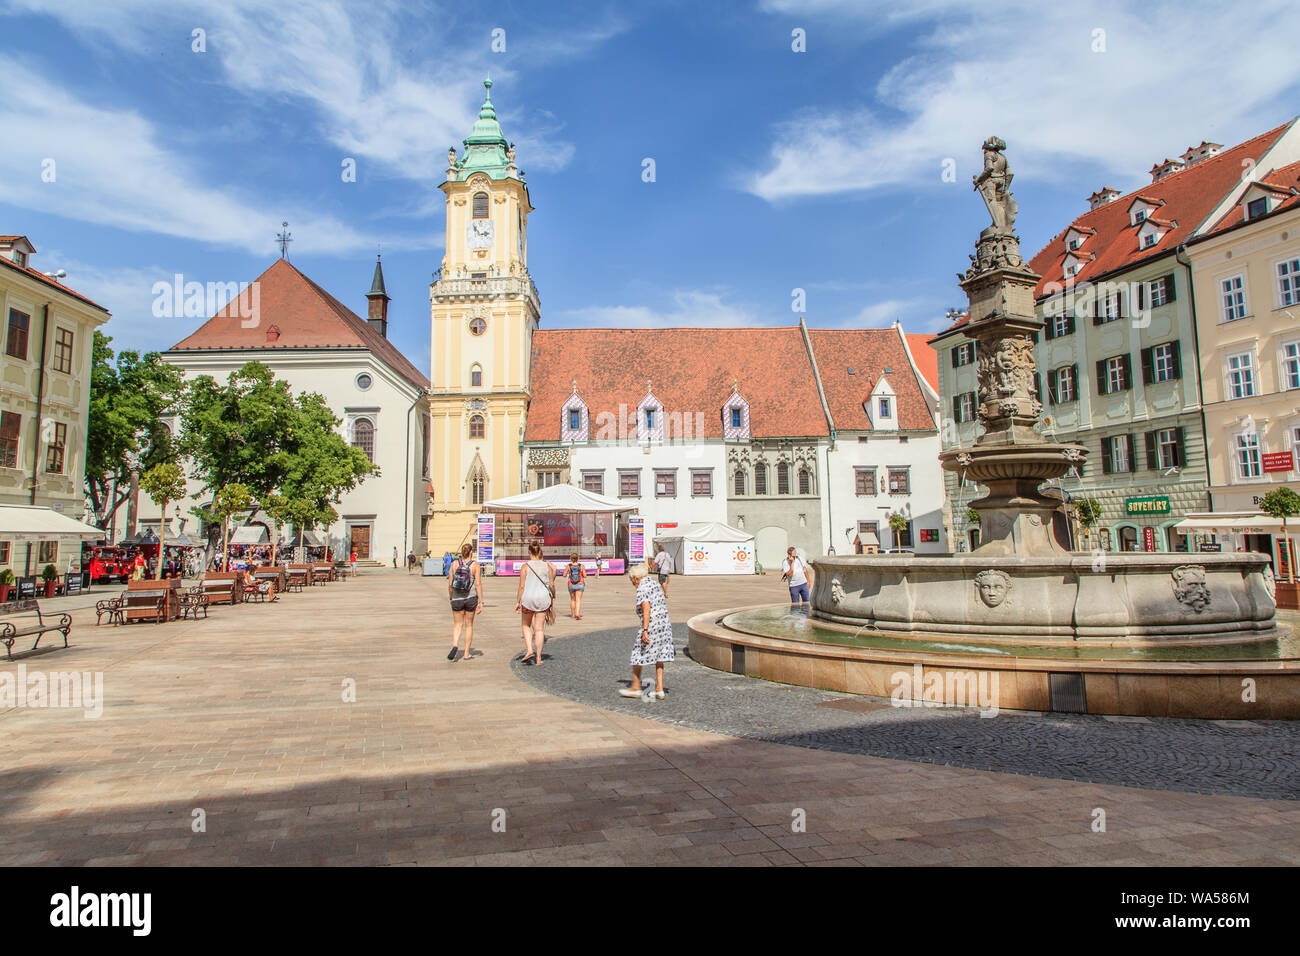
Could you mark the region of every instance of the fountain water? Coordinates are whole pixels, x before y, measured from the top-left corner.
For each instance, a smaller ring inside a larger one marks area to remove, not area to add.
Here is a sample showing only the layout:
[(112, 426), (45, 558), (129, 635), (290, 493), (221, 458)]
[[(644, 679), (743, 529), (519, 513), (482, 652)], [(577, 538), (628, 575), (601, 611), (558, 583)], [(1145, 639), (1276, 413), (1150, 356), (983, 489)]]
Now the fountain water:
[[(877, 555), (815, 558), (812, 620), (789, 621), (790, 613), (746, 609), (701, 615), (691, 621), (691, 654), (709, 665), (794, 683), (897, 697), (888, 680), (900, 665), (1006, 671), (1012, 689), (1000, 706), (1026, 709), (1196, 716), (1300, 716), (1300, 651), (1275, 622), (1274, 584), (1266, 556), (1254, 554), (1074, 553), (1056, 535), (1052, 518), (1060, 502), (1040, 492), (1044, 482), (1064, 475), (1087, 456), (1082, 445), (1046, 440), (1035, 428), (1042, 407), (1036, 396), (1034, 338), (1043, 325), (1033, 312), (1037, 276), (1021, 259), (1004, 142), (994, 136), (984, 143), (984, 170), (973, 180), (991, 215), (960, 284), (971, 302), (966, 334), (976, 342), (979, 436), (971, 446), (942, 453), (942, 466), (986, 485), (989, 494), (971, 504), (980, 514), (981, 545), (961, 556)], [(919, 697), (923, 690), (910, 680), (908, 694)]]

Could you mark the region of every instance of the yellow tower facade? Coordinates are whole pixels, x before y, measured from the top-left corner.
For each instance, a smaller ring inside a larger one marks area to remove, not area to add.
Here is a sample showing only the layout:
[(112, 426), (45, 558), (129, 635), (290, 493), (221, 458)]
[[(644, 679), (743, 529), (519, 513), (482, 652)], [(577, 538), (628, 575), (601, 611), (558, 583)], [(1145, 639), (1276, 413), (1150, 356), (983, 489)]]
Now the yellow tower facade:
[(520, 446), (530, 394), (529, 361), (540, 314), (539, 297), (527, 269), (527, 218), (532, 209), (523, 176), (515, 164), (514, 148), (505, 141), (492, 106), (488, 79), (485, 101), (461, 156), (449, 149), (446, 180), (440, 187), (446, 195), (446, 251), (439, 275), (431, 286), (431, 388), (430, 417), (432, 493), (427, 538), (430, 552), (437, 555), (474, 540), (475, 518), (485, 501), (521, 493), (523, 475)]

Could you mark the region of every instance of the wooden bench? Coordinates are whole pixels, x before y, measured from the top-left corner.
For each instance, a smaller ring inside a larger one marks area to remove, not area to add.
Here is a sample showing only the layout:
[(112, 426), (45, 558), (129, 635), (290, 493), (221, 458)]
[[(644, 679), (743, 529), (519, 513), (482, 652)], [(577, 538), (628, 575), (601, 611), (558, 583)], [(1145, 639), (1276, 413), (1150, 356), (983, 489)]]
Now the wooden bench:
[(123, 611), (123, 622), (128, 624), (134, 621), (152, 620), (156, 623), (166, 623), (179, 617), (180, 610), (179, 597), (179, 579), (170, 579), (133, 581), (128, 583), (128, 589), (125, 595), (126, 602)]
[(108, 615), (110, 624), (115, 626), (119, 624), (124, 623), (122, 613), (126, 603), (126, 591), (117, 597), (98, 601), (96, 605), (96, 611), (97, 617), (96, 626), (100, 626), (104, 615)]
[(17, 639), (35, 634), (36, 639), (31, 648), (35, 650), (43, 634), (51, 631), (62, 633), (65, 648), (72, 620), (68, 613), (61, 613), (55, 623), (45, 622), (38, 600), (33, 597), (12, 601), (0, 606), (0, 614), (7, 617), (13, 615), (35, 614), (35, 620), (29, 617), (21, 621), (7, 620), (0, 626), (0, 641), (5, 644), (8, 658), (12, 660), (12, 646)]
[(245, 573), (240, 582), (240, 586), (242, 599), (245, 603), (255, 601), (262, 604), (268, 596), (274, 601), (274, 585), (268, 581), (258, 581)]
[(238, 583), (238, 572), (208, 572), (200, 584), (204, 593), (207, 597), (209, 605), (239, 603), (242, 593)]
[(312, 571), (312, 566), (307, 564), (292, 564), (288, 566), (287, 573), (291, 586), (296, 579), (299, 587), (304, 586), (309, 586), (314, 583)]
[(283, 593), (285, 589), (285, 572), (283, 568), (275, 565), (264, 565), (258, 567), (254, 573), (254, 578), (259, 581), (269, 582), (274, 585), (275, 593)]
[(316, 564), (311, 568), (312, 584), (318, 583), (322, 585), (334, 580), (333, 570), (332, 566)]

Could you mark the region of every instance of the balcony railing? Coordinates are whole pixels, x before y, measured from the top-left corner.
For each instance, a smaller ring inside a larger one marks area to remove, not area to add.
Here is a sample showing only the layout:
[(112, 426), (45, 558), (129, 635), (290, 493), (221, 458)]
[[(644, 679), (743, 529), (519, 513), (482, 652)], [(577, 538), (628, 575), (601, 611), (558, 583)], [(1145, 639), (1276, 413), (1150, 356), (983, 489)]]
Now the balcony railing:
[(432, 294), (436, 296), (476, 296), (525, 295), (537, 303), (539, 296), (538, 290), (530, 278), (517, 276), (495, 276), (481, 278), (459, 277), (452, 278), (444, 277), (438, 279), (433, 285)]

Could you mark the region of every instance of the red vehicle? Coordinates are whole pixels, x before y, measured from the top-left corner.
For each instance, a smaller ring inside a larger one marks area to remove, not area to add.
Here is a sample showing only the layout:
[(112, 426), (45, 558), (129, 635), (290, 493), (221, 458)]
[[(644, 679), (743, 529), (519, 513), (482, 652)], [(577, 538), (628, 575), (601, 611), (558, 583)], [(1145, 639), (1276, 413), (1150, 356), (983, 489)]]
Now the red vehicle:
[(91, 549), (84, 565), (87, 569), (92, 583), (111, 582), (115, 581), (124, 583), (129, 580), (133, 569), (134, 551), (128, 549), (104, 546)]

